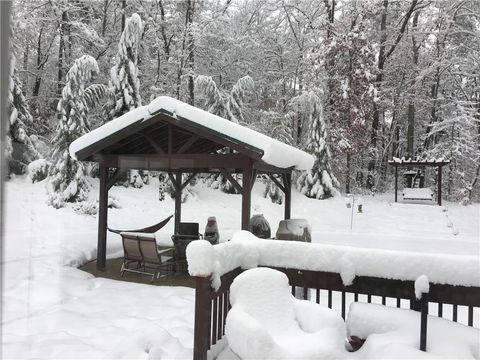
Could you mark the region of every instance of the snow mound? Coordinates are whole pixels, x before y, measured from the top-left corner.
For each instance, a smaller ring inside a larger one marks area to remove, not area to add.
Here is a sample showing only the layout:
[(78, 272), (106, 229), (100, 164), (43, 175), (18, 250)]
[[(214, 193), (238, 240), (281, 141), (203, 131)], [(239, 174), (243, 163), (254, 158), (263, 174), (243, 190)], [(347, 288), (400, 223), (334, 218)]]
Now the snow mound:
[(295, 299), (290, 293), (290, 289), (286, 275), (276, 270), (265, 268), (256, 268), (242, 273), (232, 282), (230, 297), (232, 307), (227, 316), (225, 331), (229, 346), (242, 359), (327, 359), (342, 358), (346, 356), (343, 348), (345, 327), (342, 319), (331, 310), (310, 302)]
[(420, 275), (415, 281), (415, 295), (417, 299), (421, 299), (423, 293), (425, 293), (425, 294), (429, 292), (429, 280), (427, 276), (425, 275)]
[(420, 327), (420, 312), (410, 310), (393, 308), (375, 304), (352, 303), (347, 318), (347, 330), (349, 336), (356, 336), (367, 341), (354, 355), (359, 358), (370, 359), (379, 359), (392, 358), (405, 359), (409, 358), (414, 359), (422, 358), (437, 359), (479, 359), (480, 353), (480, 330), (434, 316), (428, 316), (427, 347), (427, 353), (419, 351)]

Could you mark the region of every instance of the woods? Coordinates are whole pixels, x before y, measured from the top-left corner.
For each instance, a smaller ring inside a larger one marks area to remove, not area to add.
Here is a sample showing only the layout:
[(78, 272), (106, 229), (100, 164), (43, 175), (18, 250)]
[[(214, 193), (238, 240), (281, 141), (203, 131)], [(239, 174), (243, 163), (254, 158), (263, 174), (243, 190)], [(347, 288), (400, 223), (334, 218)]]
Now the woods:
[[(49, 201), (53, 204), (81, 200), (88, 187), (84, 179), (87, 174), (94, 175), (95, 171), (77, 164), (64, 153), (71, 141), (104, 123), (160, 95), (169, 95), (304, 149), (318, 157), (312, 174), (297, 174), (296, 185), (306, 196), (323, 199), (339, 192), (392, 191), (392, 171), (386, 162), (392, 157), (449, 158), (452, 164), (445, 170), (444, 192), (449, 200), (467, 202), (480, 201), (480, 2), (473, 0), (368, 0), (363, 1), (347, 0), (237, 0), (208, 1), (188, 0), (106, 0), (100, 1), (68, 0), (15, 0), (12, 8), (11, 65), (9, 103), (10, 112), (7, 149), (10, 174), (24, 174), (32, 161), (43, 158), (52, 164), (48, 173), (53, 192), (62, 193)], [(277, 201), (275, 186), (269, 182), (265, 193)]]

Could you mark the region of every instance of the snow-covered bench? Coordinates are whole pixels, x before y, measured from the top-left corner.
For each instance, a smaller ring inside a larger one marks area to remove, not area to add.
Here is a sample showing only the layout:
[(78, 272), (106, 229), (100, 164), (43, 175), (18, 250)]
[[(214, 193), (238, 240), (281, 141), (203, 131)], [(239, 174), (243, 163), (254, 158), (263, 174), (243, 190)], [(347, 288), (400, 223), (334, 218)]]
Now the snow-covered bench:
[(406, 200), (433, 200), (433, 193), (431, 189), (429, 188), (407, 188), (403, 189), (403, 199)]

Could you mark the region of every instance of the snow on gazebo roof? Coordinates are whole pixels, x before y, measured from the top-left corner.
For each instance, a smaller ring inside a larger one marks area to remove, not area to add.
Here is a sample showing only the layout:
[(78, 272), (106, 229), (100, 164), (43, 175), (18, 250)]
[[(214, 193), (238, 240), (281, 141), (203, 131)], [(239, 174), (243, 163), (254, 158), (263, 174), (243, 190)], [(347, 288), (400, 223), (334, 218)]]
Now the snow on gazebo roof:
[(401, 158), (395, 157), (394, 156), (392, 160), (388, 160), (388, 163), (392, 165), (418, 165), (435, 166), (439, 166), (446, 165), (450, 163), (450, 160), (447, 160), (442, 157), (438, 158), (423, 159), (418, 157), (412, 158), (407, 158), (403, 157)]
[(69, 147), (70, 156), (76, 159), (79, 152), (100, 143), (113, 135), (141, 124), (161, 113), (173, 117), (180, 127), (182, 123), (193, 123), (197, 126), (212, 133), (216, 136), (232, 140), (248, 148), (252, 148), (262, 155), (261, 159), (266, 163), (281, 168), (294, 168), (300, 170), (308, 170), (312, 168), (315, 159), (312, 155), (253, 130), (173, 98), (165, 96), (159, 96), (148, 105), (137, 108), (113, 120), (75, 140)]

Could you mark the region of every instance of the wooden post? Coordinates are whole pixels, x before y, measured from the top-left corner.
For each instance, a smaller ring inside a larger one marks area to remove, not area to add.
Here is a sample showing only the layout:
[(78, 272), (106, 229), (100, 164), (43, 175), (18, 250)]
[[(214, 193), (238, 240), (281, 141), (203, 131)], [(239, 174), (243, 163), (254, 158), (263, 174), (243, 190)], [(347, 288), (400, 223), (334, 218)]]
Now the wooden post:
[(106, 245), (107, 227), (108, 205), (108, 190), (107, 186), (108, 168), (104, 166), (100, 165), (100, 170), (99, 202), (98, 221), (98, 232), (97, 255), (97, 261), (96, 266), (97, 270), (101, 271), (105, 271), (106, 257)]
[(182, 172), (177, 172), (175, 176), (175, 185), (174, 183), (175, 191), (175, 208), (174, 229), (174, 233), (177, 234), (179, 233), (179, 225), (181, 221), (181, 208), (182, 200), (181, 202), (182, 196)]
[(211, 320), (210, 281), (209, 277), (195, 277), (196, 286), (195, 295), (195, 307), (194, 330), (194, 341), (193, 360), (207, 360), (207, 352), (210, 346), (209, 333), (210, 335)]
[(438, 197), (437, 201), (439, 206), (443, 205), (442, 204), (442, 166), (439, 166), (438, 168), (437, 181), (437, 197)]
[(291, 172), (285, 174), (283, 174), (283, 178), (285, 191), (285, 202), (284, 215), (284, 219), (290, 219), (291, 217)]
[(251, 162), (248, 162), (248, 165), (243, 168), (242, 193), (242, 215), (241, 230), (249, 230), (250, 217), (251, 203), (251, 196), (252, 174), (252, 166)]
[(422, 351), (426, 351), (427, 335), (427, 330), (428, 308), (428, 297), (427, 293), (422, 293), (422, 295), (420, 301), (421, 322), (420, 327), (420, 350)]
[(394, 168), (395, 166), (395, 202), (397, 202), (398, 198), (398, 166), (395, 165)]

